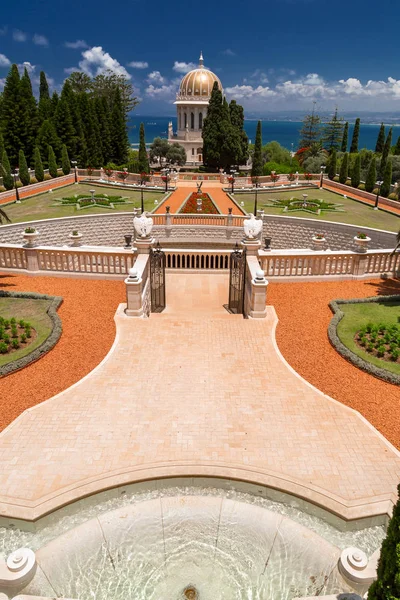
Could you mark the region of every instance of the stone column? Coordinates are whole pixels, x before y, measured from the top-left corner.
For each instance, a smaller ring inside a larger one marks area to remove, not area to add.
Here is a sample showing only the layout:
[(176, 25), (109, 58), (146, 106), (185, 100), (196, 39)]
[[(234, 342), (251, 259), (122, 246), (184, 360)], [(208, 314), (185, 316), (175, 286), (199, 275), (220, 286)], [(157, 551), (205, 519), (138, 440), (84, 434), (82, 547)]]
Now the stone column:
[(146, 302), (146, 294), (148, 293), (149, 279), (149, 256), (144, 254), (138, 256), (134, 266), (129, 271), (129, 276), (125, 279), (126, 291), (127, 306), (125, 313), (127, 316), (138, 317), (146, 316), (146, 310), (145, 306)]
[(363, 276), (366, 272), (367, 258), (368, 255), (365, 253), (354, 253), (354, 268), (353, 273), (355, 277), (359, 277)]
[(261, 269), (256, 256), (247, 256), (246, 294), (245, 303), (245, 307), (246, 315), (251, 318), (266, 318), (267, 314), (266, 299), (268, 282), (265, 278), (264, 271)]
[(27, 270), (29, 271), (38, 272), (39, 270), (39, 266), (38, 253), (36, 248), (30, 248), (24, 247), (27, 264)]
[(261, 241), (258, 239), (254, 238), (248, 239), (249, 238), (244, 238), (241, 243), (242, 247), (246, 248), (248, 257), (249, 256), (257, 256), (258, 254), (259, 249), (261, 249)]
[(153, 246), (155, 242), (155, 238), (150, 237), (144, 238), (137, 237), (135, 241), (135, 245), (137, 249), (138, 254), (150, 254), (150, 250), (152, 246)]

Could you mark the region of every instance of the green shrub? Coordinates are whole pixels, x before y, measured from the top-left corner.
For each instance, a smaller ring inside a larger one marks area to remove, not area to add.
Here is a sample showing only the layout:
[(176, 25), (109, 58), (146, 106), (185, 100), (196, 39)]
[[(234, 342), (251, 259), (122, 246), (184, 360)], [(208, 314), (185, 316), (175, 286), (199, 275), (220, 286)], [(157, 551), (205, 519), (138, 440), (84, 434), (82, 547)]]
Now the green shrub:
[(27, 326), (25, 328), (25, 333), (27, 338), (31, 338), (32, 334), (31, 333), (31, 328)]
[(391, 360), (396, 361), (398, 360), (399, 356), (399, 351), (397, 350), (393, 350), (391, 353)]
[(4, 321), (4, 327), (6, 330), (10, 328), (10, 321), (6, 319)]
[(335, 176), (333, 179), (333, 181), (338, 182), (339, 182), (339, 176)]
[(4, 328), (1, 327), (0, 330), (0, 339), (3, 339), (4, 334), (5, 332), (4, 333)]
[(44, 176), (44, 181), (48, 181), (52, 179), (51, 175), (48, 173), (47, 172)]
[(14, 339), (18, 337), (18, 332), (16, 328), (13, 328), (11, 334), (12, 334), (12, 338), (14, 338)]
[(25, 327), (25, 323), (23, 319), (22, 318), (19, 322), (19, 326), (23, 328)]
[(367, 347), (367, 351), (370, 352), (372, 352), (374, 349), (374, 345), (371, 343), (369, 343)]
[(346, 185), (351, 186), (351, 180), (352, 179), (348, 178), (345, 183)]
[(360, 345), (365, 347), (367, 343), (367, 339), (364, 335), (360, 340)]
[(385, 353), (385, 347), (382, 345), (380, 345), (377, 349), (377, 353), (378, 357), (383, 357)]
[(397, 194), (392, 192), (388, 196), (389, 199), (398, 201), (399, 199)]
[(6, 343), (8, 345), (10, 342), (10, 336), (8, 334), (4, 334), (3, 339), (4, 343)]
[(32, 176), (30, 179), (30, 184), (34, 184), (38, 183), (38, 180), (36, 179), (37, 178)]
[(6, 188), (4, 186), (0, 185), (0, 193), (6, 191)]
[(21, 343), (25, 343), (27, 339), (27, 337), (25, 333), (21, 335), (20, 339)]
[(12, 342), (12, 348), (14, 349), (18, 349), (20, 345), (19, 340), (17, 339), (13, 339)]
[(13, 317), (10, 319), (10, 323), (11, 325), (15, 325), (16, 323), (16, 321), (15, 317)]
[(358, 189), (364, 191), (365, 191), (365, 184), (362, 183), (358, 185)]
[(6, 354), (8, 351), (8, 346), (5, 342), (1, 342), (0, 345), (0, 353), (2, 354)]

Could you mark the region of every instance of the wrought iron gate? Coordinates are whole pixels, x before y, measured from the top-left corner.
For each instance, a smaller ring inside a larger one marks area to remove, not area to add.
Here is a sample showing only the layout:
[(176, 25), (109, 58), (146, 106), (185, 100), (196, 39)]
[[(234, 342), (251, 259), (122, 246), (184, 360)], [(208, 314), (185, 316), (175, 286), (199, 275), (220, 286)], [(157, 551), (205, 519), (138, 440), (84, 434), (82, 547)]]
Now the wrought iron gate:
[(150, 278), (151, 300), (151, 312), (159, 313), (163, 311), (166, 305), (165, 284), (165, 266), (166, 262), (165, 258), (165, 254), (162, 250), (159, 243), (157, 243), (156, 247), (150, 251)]
[(229, 300), (228, 309), (231, 313), (238, 314), (244, 314), (245, 283), (246, 273), (246, 248), (240, 250), (237, 243), (234, 250), (230, 256), (230, 270), (229, 293)]

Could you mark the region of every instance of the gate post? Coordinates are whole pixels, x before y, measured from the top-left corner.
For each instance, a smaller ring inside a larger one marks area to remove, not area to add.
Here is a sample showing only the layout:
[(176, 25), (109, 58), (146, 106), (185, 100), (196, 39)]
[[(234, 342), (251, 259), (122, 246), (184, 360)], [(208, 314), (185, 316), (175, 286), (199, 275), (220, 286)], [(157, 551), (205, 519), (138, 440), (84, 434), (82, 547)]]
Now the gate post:
[(268, 281), (266, 280), (263, 269), (261, 269), (257, 258), (253, 256), (249, 256), (247, 259), (247, 267), (248, 279), (246, 288), (245, 305), (245, 316), (252, 318), (266, 318), (267, 314), (266, 301)]
[(135, 245), (137, 249), (138, 254), (150, 254), (150, 251), (155, 242), (155, 238), (150, 237), (146, 238), (143, 238), (137, 237), (135, 241)]
[(245, 248), (248, 256), (258, 256), (258, 252), (261, 248), (261, 241), (258, 239), (250, 239), (244, 238), (241, 243), (242, 247)]
[(129, 275), (125, 280), (127, 305), (125, 312), (126, 316), (139, 317), (147, 316), (148, 308), (146, 305), (148, 301), (147, 297), (149, 284), (148, 279), (148, 272), (149, 256), (142, 255), (138, 257), (134, 265), (129, 271)]

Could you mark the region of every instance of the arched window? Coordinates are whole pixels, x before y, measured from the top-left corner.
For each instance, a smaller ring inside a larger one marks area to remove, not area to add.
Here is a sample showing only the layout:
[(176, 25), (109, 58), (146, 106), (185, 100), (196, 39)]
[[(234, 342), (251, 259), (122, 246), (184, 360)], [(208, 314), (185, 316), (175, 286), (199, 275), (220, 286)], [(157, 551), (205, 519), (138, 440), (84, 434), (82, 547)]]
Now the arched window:
[(199, 114), (199, 129), (202, 129), (203, 121), (203, 116), (201, 112)]
[(194, 114), (195, 113), (191, 112), (191, 128), (193, 131), (194, 127), (194, 120), (195, 122)]
[(185, 111), (184, 116), (184, 128), (188, 127), (187, 126), (187, 114)]

